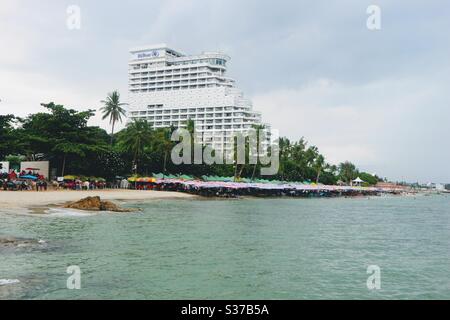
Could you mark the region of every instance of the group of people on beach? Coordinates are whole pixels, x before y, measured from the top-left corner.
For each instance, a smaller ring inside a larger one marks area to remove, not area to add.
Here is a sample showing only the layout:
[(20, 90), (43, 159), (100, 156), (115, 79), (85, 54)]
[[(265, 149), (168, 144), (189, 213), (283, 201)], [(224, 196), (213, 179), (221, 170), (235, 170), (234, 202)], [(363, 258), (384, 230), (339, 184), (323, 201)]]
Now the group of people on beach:
[(46, 191), (50, 188), (54, 190), (95, 190), (113, 187), (114, 186), (109, 184), (103, 179), (92, 179), (83, 180), (76, 178), (68, 179), (60, 178), (60, 180), (56, 177), (51, 180), (47, 180), (44, 176), (39, 173), (37, 169), (33, 170), (25, 170), (17, 171), (12, 169), (8, 172), (0, 172), (0, 190), (7, 191)]
[(60, 182), (54, 181), (53, 184), (54, 188), (58, 190), (58, 189), (71, 190), (92, 190), (103, 189), (107, 188), (107, 184), (106, 182), (91, 180), (82, 181), (77, 179), (78, 180), (73, 180)]
[(46, 191), (48, 187), (48, 184), (44, 177), (38, 173), (31, 171), (27, 171), (23, 170), (18, 173), (14, 170), (10, 170), (9, 174), (5, 172), (0, 173), (0, 188), (6, 191)]

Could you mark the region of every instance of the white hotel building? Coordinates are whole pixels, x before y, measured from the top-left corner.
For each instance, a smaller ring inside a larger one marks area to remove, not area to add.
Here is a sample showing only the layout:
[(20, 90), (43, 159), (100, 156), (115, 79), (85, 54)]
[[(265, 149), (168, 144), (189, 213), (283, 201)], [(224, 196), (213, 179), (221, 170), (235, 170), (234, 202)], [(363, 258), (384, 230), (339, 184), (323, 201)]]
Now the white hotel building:
[(251, 101), (245, 98), (242, 92), (235, 88), (235, 81), (226, 76), (227, 62), (231, 59), (226, 55), (216, 52), (207, 52), (197, 55), (186, 55), (169, 48), (165, 44), (130, 49), (131, 56), (129, 63), (129, 119), (146, 119), (155, 128), (170, 127), (184, 127), (188, 119), (192, 119), (195, 123), (196, 130), (202, 142), (211, 145), (217, 150), (226, 150), (233, 147), (232, 136), (234, 132), (245, 133), (253, 125), (261, 124), (261, 113), (253, 110)]

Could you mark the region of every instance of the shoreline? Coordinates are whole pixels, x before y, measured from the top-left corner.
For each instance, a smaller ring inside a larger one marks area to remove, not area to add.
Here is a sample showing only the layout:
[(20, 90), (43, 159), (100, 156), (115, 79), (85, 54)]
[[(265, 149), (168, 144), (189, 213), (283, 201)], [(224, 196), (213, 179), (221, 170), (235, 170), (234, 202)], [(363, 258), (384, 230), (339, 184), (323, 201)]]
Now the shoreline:
[(99, 196), (102, 200), (119, 201), (136, 201), (159, 200), (194, 199), (200, 198), (198, 196), (179, 192), (155, 191), (144, 191), (121, 189), (110, 189), (106, 190), (79, 191), (67, 190), (51, 190), (39, 192), (33, 191), (0, 191), (0, 209), (6, 209), (10, 210), (19, 209), (29, 209), (44, 206), (48, 207), (61, 206), (68, 202), (76, 201), (91, 196)]
[[(356, 199), (361, 198), (385, 196), (409, 196), (405, 194), (391, 194), (387, 193), (383, 194), (371, 195), (356, 194), (331, 197), (301, 197), (279, 196), (262, 196), (242, 195), (238, 197), (208, 196), (186, 192), (178, 191), (139, 190), (119, 189), (106, 189), (102, 190), (79, 191), (69, 190), (51, 190), (39, 192), (33, 191), (0, 191), (0, 209), (11, 211), (18, 209), (25, 209), (35, 211), (41, 208), (60, 207), (67, 203), (77, 201), (86, 197), (99, 196), (102, 200), (106, 200), (118, 202), (141, 201), (172, 200), (188, 199), (195, 200), (205, 200), (209, 199), (224, 200), (251, 199), (272, 199), (276, 198), (291, 199), (311, 199), (348, 198), (352, 198)], [(422, 193), (417, 193), (413, 195), (418, 197)]]

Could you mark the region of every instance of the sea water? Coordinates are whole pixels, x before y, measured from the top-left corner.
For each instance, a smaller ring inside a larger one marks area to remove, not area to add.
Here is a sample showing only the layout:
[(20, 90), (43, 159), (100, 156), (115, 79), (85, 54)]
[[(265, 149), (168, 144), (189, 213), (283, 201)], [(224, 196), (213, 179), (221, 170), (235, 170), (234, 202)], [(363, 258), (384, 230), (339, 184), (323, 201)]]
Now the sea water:
[[(450, 298), (450, 196), (436, 196), (321, 199), (249, 199), (227, 200), (160, 200), (126, 204), (126, 206), (141, 208), (142, 212), (127, 214), (76, 214), (59, 210), (50, 210), (49, 214), (24, 215), (8, 212), (0, 213), (0, 237), (10, 236), (44, 240), (46, 245), (28, 248), (0, 248), (0, 279), (5, 280), (0, 287), (0, 298), (5, 299), (446, 299)], [(369, 266), (379, 267), (378, 281), (379, 289), (368, 286), (368, 278), (373, 275)], [(79, 289), (70, 289), (69, 283), (74, 265), (79, 271)]]

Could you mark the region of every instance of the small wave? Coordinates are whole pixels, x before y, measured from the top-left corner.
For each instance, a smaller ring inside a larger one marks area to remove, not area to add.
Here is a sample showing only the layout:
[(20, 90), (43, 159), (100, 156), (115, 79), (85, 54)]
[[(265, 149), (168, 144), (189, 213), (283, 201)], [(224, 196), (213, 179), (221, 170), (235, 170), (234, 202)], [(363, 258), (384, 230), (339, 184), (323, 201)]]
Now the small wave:
[(81, 211), (69, 209), (61, 208), (51, 208), (46, 211), (47, 215), (47, 216), (56, 217), (84, 217), (91, 216), (97, 214), (98, 214), (98, 212), (88, 211), (83, 212)]
[(0, 286), (4, 286), (9, 285), (20, 283), (21, 282), (17, 279), (0, 279)]

